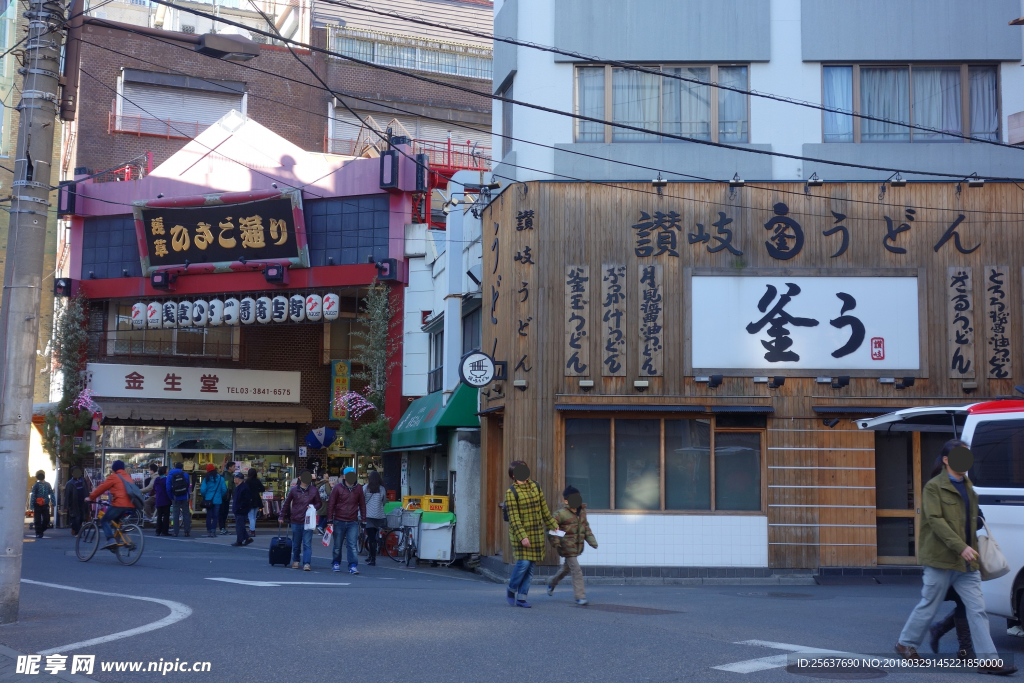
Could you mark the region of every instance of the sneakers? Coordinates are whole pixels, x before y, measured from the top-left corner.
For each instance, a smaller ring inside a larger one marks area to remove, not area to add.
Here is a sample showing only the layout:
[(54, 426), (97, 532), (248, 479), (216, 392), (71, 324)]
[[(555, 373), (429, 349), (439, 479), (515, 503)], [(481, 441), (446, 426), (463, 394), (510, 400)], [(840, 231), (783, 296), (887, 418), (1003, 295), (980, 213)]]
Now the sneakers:
[(548, 585), (547, 588), (547, 595), (549, 596), (553, 596), (553, 593), (556, 587), (552, 585)]
[(515, 606), (525, 608), (530, 608), (533, 606), (530, 604), (525, 600), (517, 600), (515, 604)]
[(575, 600), (576, 605), (584, 606), (588, 604), (588, 600), (584, 598), (585, 599), (579, 599)]
[(303, 567), (303, 571), (311, 571), (311, 567), (310, 564), (305, 564)]
[(357, 575), (360, 573), (355, 565), (353, 565), (349, 567), (349, 573), (352, 575)]
[(340, 572), (341, 570), (340, 563), (335, 561), (332, 565), (332, 571), (336, 572)]
[(291, 564), (291, 568), (294, 569), (299, 569), (300, 567), (300, 565), (298, 561), (296, 561)]
[(252, 543), (253, 543), (253, 539), (250, 537), (243, 541), (242, 545), (246, 546)]
[(507, 591), (507, 601), (510, 606), (515, 606), (516, 602), (514, 593), (511, 591)]

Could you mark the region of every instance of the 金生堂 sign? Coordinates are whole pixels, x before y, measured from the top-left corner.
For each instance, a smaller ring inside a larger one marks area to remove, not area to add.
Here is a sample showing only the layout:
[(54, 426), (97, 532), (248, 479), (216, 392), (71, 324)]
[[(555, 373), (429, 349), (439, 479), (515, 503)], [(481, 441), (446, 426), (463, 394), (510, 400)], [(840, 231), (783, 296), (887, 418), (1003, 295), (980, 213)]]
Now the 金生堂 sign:
[(691, 292), (692, 368), (697, 369), (779, 369), (892, 371), (920, 369), (919, 295), (917, 277), (791, 277), (773, 276), (692, 276)]
[(87, 385), (96, 397), (153, 399), (231, 401), (298, 403), (300, 399), (300, 372), (268, 371), (234, 369), (108, 364), (88, 363), (87, 368)]
[(189, 266), (200, 272), (224, 272), (232, 270), (232, 264), (259, 262), (278, 262), (294, 267), (308, 267), (308, 255), (300, 193), (294, 191), (274, 194), (259, 193), (257, 198), (239, 194), (229, 196), (229, 201), (224, 201), (224, 195), (138, 202), (134, 206), (134, 215), (144, 275), (162, 269)]

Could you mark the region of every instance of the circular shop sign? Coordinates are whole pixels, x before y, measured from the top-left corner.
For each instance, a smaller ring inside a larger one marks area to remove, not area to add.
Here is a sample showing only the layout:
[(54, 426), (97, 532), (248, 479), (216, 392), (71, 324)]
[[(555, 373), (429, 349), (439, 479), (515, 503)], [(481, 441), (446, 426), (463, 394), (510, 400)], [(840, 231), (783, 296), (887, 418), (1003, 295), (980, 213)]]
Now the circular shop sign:
[(495, 366), (493, 360), (487, 355), (481, 352), (471, 352), (462, 358), (459, 368), (461, 381), (471, 387), (479, 389), (489, 384), (495, 376)]

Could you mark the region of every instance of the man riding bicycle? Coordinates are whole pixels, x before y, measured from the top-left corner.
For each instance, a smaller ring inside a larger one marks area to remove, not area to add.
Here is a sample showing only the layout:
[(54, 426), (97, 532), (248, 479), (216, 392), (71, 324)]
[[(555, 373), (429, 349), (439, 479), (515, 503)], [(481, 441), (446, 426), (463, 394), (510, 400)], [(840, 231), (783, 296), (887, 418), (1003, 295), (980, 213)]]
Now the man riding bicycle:
[(95, 502), (101, 494), (109, 491), (112, 497), (111, 504), (100, 521), (100, 526), (108, 542), (101, 549), (115, 550), (117, 546), (111, 524), (135, 509), (127, 491), (126, 482), (133, 483), (130, 477), (124, 473), (125, 465), (123, 461), (117, 460), (112, 463), (112, 470), (103, 483), (96, 487), (88, 497), (91, 502)]

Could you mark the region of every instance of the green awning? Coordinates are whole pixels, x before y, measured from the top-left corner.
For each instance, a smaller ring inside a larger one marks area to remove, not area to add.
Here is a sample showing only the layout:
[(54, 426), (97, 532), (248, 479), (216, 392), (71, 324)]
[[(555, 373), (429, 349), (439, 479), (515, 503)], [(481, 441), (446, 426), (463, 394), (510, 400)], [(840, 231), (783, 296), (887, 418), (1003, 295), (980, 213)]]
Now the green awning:
[(460, 383), (446, 405), (442, 405), (443, 392), (436, 392), (415, 400), (406, 411), (392, 433), (390, 450), (398, 450), (439, 443), (437, 435), (437, 428), (479, 427), (479, 419), (476, 415), (478, 390)]

